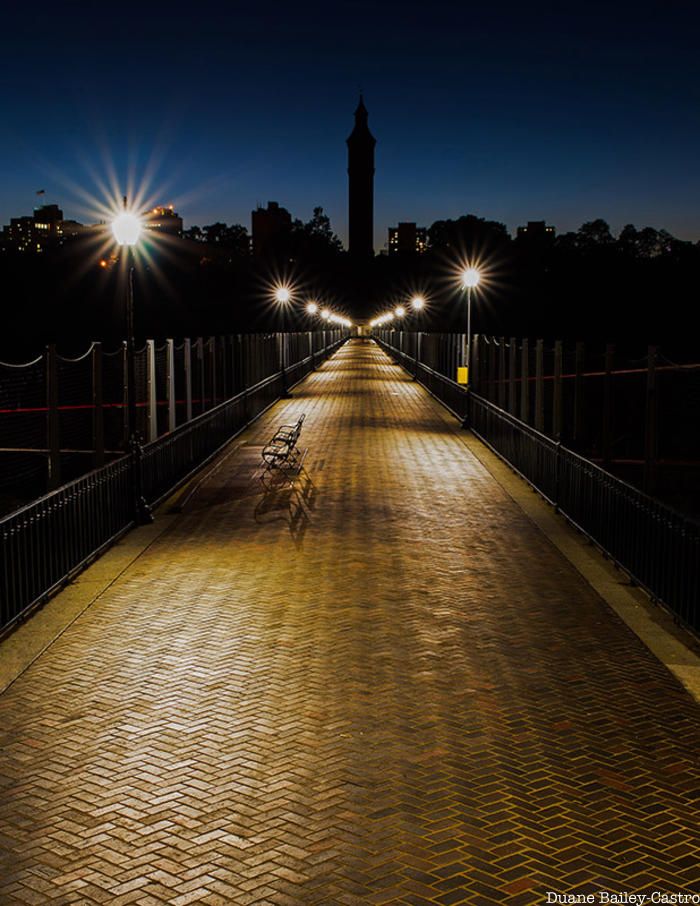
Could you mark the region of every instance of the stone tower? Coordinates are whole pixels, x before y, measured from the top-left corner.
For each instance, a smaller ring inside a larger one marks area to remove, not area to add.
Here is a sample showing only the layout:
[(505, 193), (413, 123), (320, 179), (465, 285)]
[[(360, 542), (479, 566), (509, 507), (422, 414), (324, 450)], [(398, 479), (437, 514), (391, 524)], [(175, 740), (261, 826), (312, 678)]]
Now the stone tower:
[(349, 215), (349, 253), (358, 258), (368, 258), (374, 255), (373, 236), (373, 206), (374, 152), (376, 140), (368, 129), (368, 113), (361, 96), (355, 115), (355, 127), (347, 140), (348, 150)]

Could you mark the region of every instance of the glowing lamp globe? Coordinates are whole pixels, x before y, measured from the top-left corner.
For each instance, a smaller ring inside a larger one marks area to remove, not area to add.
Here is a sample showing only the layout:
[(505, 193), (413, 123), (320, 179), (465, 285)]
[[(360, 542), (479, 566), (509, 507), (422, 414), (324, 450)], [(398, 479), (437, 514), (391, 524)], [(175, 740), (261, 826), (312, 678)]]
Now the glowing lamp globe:
[(475, 268), (467, 268), (462, 273), (462, 284), (464, 288), (473, 288), (478, 285), (480, 278), (479, 271)]
[(128, 211), (124, 211), (116, 216), (112, 223), (112, 232), (117, 243), (121, 246), (133, 246), (137, 243), (141, 233), (142, 227), (140, 218), (136, 215)]
[(318, 306), (314, 301), (307, 303), (306, 310), (308, 314), (313, 315), (318, 312)]
[(423, 309), (425, 305), (425, 300), (420, 296), (415, 296), (411, 301), (412, 308), (417, 311)]
[(285, 287), (281, 287), (276, 290), (275, 295), (275, 300), (281, 304), (285, 304), (289, 302), (290, 298), (290, 294), (289, 290)]
[(399, 318), (403, 317), (405, 314), (405, 310), (403, 306), (398, 306), (395, 310), (395, 315)]

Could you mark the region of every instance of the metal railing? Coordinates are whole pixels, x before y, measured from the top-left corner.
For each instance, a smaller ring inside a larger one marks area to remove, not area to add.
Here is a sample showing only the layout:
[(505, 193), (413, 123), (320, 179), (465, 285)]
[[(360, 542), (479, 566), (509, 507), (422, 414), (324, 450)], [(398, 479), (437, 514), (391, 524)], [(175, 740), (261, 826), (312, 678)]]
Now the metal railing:
[(67, 484), (0, 519), (0, 632), (5, 632), (55, 592), (139, 521), (139, 505), (156, 506), (218, 452), (227, 443), (309, 373), (345, 341), (345, 333), (328, 331), (327, 345), (289, 366), (285, 374), (277, 372), (165, 435)]
[(655, 600), (663, 604), (683, 623), (696, 632), (700, 632), (700, 526), (523, 422), (501, 408), (424, 365), (391, 344), (391, 334), (374, 338), (381, 346), (498, 455), (549, 501), (566, 519), (589, 538)]
[(11, 625), (23, 611), (54, 592), (134, 524), (134, 475), (133, 458), (130, 454), (119, 459), (63, 486), (0, 520), (0, 628)]

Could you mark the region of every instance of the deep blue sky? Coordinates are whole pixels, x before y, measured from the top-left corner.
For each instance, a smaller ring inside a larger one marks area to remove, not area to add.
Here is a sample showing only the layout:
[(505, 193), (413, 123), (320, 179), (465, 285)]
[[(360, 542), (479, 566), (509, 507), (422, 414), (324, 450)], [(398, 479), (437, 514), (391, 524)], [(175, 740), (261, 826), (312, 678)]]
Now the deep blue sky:
[(617, 230), (627, 222), (666, 228), (683, 238), (700, 240), (700, 64), (697, 3), (489, 3), (482, 6), (429, 0), (419, 3), (207, 3), (96, 4), (68, 2), (13, 4), (5, 11), (0, 48), (1, 135), (0, 148), (0, 222), (31, 210), (40, 187), (71, 216), (88, 219), (73, 185), (97, 192), (95, 178), (111, 161), (122, 183), (131, 160), (139, 179), (154, 160), (156, 198), (176, 205), (187, 225), (222, 220), (250, 225), (250, 208), (274, 198), (305, 220), (315, 204), (324, 206), (340, 236), (346, 237), (346, 147), (360, 85), (377, 141), (376, 248), (385, 243), (387, 226), (404, 218), (428, 225), (435, 219), (469, 213), (504, 221), (511, 230), (528, 219), (545, 218), (562, 232), (600, 215)]

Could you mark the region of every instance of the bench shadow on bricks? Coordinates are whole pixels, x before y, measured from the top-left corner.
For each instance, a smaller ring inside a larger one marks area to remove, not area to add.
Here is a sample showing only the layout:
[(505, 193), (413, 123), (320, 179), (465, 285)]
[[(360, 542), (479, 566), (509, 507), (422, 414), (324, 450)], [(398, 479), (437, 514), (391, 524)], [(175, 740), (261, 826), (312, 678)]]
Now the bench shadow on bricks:
[(309, 515), (315, 504), (315, 487), (303, 467), (308, 449), (301, 450), (298, 443), (305, 416), (302, 414), (296, 424), (280, 426), (271, 440), (263, 449), (262, 456), (265, 466), (260, 476), (260, 481), (263, 487), (263, 495), (256, 507), (254, 515), (257, 523), (266, 524), (277, 521), (285, 522), (295, 543), (300, 544), (309, 521)]

